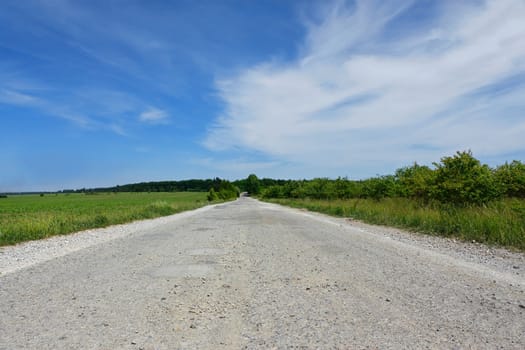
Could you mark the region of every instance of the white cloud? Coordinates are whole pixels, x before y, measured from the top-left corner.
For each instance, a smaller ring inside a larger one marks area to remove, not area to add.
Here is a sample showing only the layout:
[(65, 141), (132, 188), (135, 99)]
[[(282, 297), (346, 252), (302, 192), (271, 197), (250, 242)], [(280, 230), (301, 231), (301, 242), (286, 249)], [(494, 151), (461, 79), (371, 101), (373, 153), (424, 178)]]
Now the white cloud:
[(140, 114), (139, 119), (142, 122), (153, 124), (164, 124), (168, 122), (169, 116), (167, 112), (156, 108), (149, 108), (149, 109), (145, 111)]
[(47, 99), (29, 94), (28, 93), (14, 90), (2, 89), (0, 92), (0, 104), (16, 105), (28, 108), (34, 108), (46, 114), (68, 120), (84, 128), (91, 128), (95, 127), (95, 122), (89, 118), (72, 110), (67, 106), (61, 105)]
[[(435, 15), (436, 22), (429, 28), (418, 27), (398, 38), (390, 34), (396, 18), (410, 9), (411, 1), (357, 1), (353, 7), (339, 2), (325, 12), (324, 20), (316, 24), (309, 24), (302, 54), (294, 63), (267, 63), (246, 69), (238, 74), (217, 82), (217, 89), (226, 106), (225, 110), (210, 130), (205, 143), (208, 148), (218, 150), (245, 147), (271, 156), (312, 166), (344, 168), (356, 166), (364, 162), (376, 162), (376, 170), (386, 163), (404, 165), (415, 160), (422, 162), (437, 160), (442, 156), (459, 149), (472, 149), (477, 155), (501, 154), (525, 150), (525, 142), (515, 131), (525, 129), (524, 107), (525, 41), (525, 2), (518, 0), (496, 0), (468, 6), (455, 6), (455, 2), (445, 3)], [(517, 77), (519, 84), (497, 95), (491, 87)]]
[(11, 104), (15, 105), (30, 106), (40, 103), (39, 99), (33, 96), (13, 90), (3, 89), (0, 92), (0, 103)]
[[(50, 96), (49, 92), (52, 88), (12, 77), (0, 82), (0, 104), (13, 105), (37, 110), (42, 114), (66, 120), (82, 128), (92, 130), (106, 130), (122, 136), (128, 136), (129, 134), (126, 127), (131, 119), (135, 120), (136, 109), (144, 109), (147, 105), (142, 100), (129, 93), (108, 89), (81, 88), (73, 91), (65, 97), (59, 95), (58, 97)], [(141, 122), (153, 124), (168, 124), (169, 116), (165, 111), (155, 108), (149, 107), (138, 117)]]

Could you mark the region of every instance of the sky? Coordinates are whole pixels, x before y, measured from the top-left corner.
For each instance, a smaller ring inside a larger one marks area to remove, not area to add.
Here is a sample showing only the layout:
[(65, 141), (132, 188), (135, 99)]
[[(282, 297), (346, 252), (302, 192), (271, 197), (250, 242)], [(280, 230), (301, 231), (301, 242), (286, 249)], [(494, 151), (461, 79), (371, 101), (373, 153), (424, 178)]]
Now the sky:
[(260, 177), (284, 178), (343, 177), (358, 179), (393, 173), (396, 169), (416, 162), (429, 165), (458, 151), (471, 150), (476, 158), (492, 166), (525, 158), (525, 0), (357, 0), (353, 1), (269, 0), (249, 1), (239, 0), (165, 1), (121, 0), (5, 0), (0, 3), (0, 192), (43, 191), (111, 186), (133, 182), (221, 177), (235, 181), (254, 173)]

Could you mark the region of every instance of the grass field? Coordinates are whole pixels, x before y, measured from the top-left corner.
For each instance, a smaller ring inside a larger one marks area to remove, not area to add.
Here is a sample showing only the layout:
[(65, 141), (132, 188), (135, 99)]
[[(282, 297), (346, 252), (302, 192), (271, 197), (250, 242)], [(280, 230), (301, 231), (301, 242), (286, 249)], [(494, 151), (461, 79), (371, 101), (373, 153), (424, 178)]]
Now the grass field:
[(416, 201), (404, 198), (388, 198), (380, 201), (369, 199), (330, 200), (317, 200), (277, 199), (268, 201), (289, 206), (320, 212), (336, 216), (349, 217), (373, 224), (385, 225), (408, 229), (424, 233), (457, 238), (469, 241), (473, 240), (489, 244), (498, 245), (525, 251), (525, 200), (509, 199), (494, 202), (484, 207), (463, 208), (459, 207), (439, 207), (427, 205), (422, 205)]
[(99, 227), (168, 215), (183, 211), (197, 208), (207, 204), (206, 193), (202, 192), (180, 192), (178, 193), (102, 193), (89, 195), (83, 194), (47, 194), (42, 197), (38, 195), (23, 195), (0, 198), (0, 246), (13, 244), (24, 241), (40, 239), (55, 235), (71, 233), (81, 230)]

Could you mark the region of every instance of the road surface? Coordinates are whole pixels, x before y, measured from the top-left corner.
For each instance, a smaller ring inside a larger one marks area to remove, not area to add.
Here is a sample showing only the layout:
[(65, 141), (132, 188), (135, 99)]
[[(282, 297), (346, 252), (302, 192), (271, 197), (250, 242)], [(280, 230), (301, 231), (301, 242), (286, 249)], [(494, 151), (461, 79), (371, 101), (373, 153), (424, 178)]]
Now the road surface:
[[(207, 208), (172, 222), (162, 220), (136, 232), (46, 260), (0, 274), (0, 349), (339, 349), (525, 349), (525, 265), (522, 253), (493, 254), (492, 250), (476, 245), (473, 250), (492, 252), (479, 258), (465, 245), (443, 240), (414, 236), (409, 234), (259, 202), (248, 198)], [(0, 252), (5, 255), (19, 248), (11, 247)]]

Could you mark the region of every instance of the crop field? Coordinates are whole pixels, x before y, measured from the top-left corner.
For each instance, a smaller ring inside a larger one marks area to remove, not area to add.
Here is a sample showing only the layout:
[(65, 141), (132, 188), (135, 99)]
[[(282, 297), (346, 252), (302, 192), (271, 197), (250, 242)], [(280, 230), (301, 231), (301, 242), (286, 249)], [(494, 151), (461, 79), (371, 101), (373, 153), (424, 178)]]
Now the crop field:
[(205, 192), (180, 192), (156, 193), (108, 193), (84, 194), (64, 194), (28, 195), (9, 196), (8, 198), (0, 198), (0, 246), (14, 244), (25, 241), (46, 238), (54, 235), (65, 234), (87, 229), (102, 227), (144, 219), (159, 217), (197, 208), (208, 204)]
[(367, 199), (327, 200), (305, 199), (264, 199), (271, 202), (298, 208), (302, 208), (335, 216), (348, 217), (370, 223), (403, 228), (429, 234), (456, 238), (467, 241), (473, 241), (512, 248), (525, 251), (525, 200), (508, 198), (493, 202), (484, 206), (461, 207), (424, 205), (417, 201), (405, 198), (387, 198), (380, 200)]

